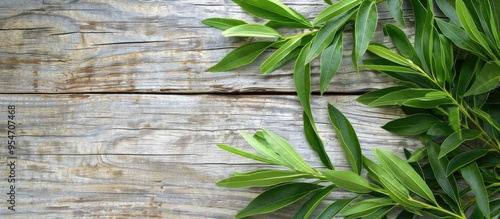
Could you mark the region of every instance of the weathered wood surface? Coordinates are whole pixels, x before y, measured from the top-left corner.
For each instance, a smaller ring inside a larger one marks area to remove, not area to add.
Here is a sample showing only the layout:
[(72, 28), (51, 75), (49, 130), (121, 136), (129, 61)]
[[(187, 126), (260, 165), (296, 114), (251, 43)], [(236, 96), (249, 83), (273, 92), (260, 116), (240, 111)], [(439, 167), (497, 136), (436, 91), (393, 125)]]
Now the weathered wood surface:
[[(321, 166), (319, 160), (309, 148), (302, 133), (299, 103), (295, 96), (273, 96), (264, 95), (256, 97), (233, 95), (95, 95), (0, 95), (1, 109), (5, 108), (7, 104), (15, 104), (17, 109), (16, 117), (18, 134), (17, 194), (18, 205), (16, 213), (7, 215), (23, 217), (42, 215), (61, 218), (89, 216), (187, 218), (229, 218), (242, 208), (261, 190), (255, 189), (229, 189), (217, 188), (214, 183), (236, 171), (247, 171), (265, 166), (218, 149), (215, 144), (225, 143), (252, 151), (237, 132), (241, 130), (251, 133), (261, 128), (267, 128), (290, 140), (304, 158), (314, 166)], [(314, 100), (313, 107), (317, 115), (319, 133), (325, 140), (327, 152), (331, 155), (333, 164), (339, 168), (347, 168), (347, 164), (327, 118), (325, 106), (328, 102), (336, 105), (351, 121), (359, 136), (364, 153), (371, 157), (370, 148), (380, 147), (399, 152), (405, 146), (414, 147), (417, 142), (390, 134), (378, 127), (400, 114), (396, 109), (388, 109), (383, 112), (375, 108), (365, 108), (354, 101), (355, 96), (325, 96)], [(293, 212), (284, 211), (271, 216), (289, 218)], [(6, 214), (7, 203), (2, 201), (0, 209)], [(6, 125), (2, 123), (1, 136), (6, 136)], [(8, 155), (5, 150), (1, 150), (2, 162)], [(1, 188), (5, 188), (7, 181), (0, 180)], [(337, 198), (348, 194), (339, 192)]]
[[(244, 43), (241, 39), (225, 39), (219, 31), (202, 25), (201, 20), (212, 17), (232, 17), (260, 23), (228, 0), (117, 0), (113, 1), (99, 0), (18, 0), (0, 2), (0, 118), (7, 118), (6, 105), (15, 104), (18, 133), (17, 202), (15, 214), (6, 210), (8, 203), (3, 200), (0, 205), (1, 218), (30, 218), (35, 217), (58, 218), (80, 217), (91, 218), (230, 218), (247, 204), (262, 189), (227, 189), (215, 187), (214, 183), (234, 172), (267, 167), (220, 150), (215, 144), (225, 143), (252, 150), (238, 135), (239, 130), (253, 132), (261, 128), (272, 130), (290, 141), (312, 166), (320, 166), (318, 159), (308, 147), (302, 133), (301, 108), (293, 93), (292, 69), (291, 64), (269, 76), (260, 76), (257, 64), (225, 73), (213, 74), (204, 71), (232, 49)], [(391, 80), (371, 72), (355, 73), (350, 63), (350, 51), (346, 51), (341, 69), (329, 91), (338, 95), (314, 96), (313, 106), (318, 122), (318, 128), (334, 164), (341, 169), (347, 166), (326, 115), (326, 103), (333, 103), (350, 119), (357, 131), (365, 154), (371, 156), (370, 147), (381, 147), (400, 153), (403, 147), (416, 147), (416, 140), (391, 135), (378, 127), (402, 113), (392, 108), (369, 109), (356, 103), (353, 94), (393, 84)], [(5, 175), (8, 154), (6, 149), (7, 119), (0, 123), (0, 173), (0, 201), (5, 199), (8, 185)], [(325, 6), (322, 0), (284, 0), (288, 4), (311, 19)], [(266, 217), (271, 218), (291, 218), (294, 206)], [(318, 88), (318, 65), (313, 63), (313, 90)], [(391, 22), (384, 6), (380, 5), (381, 24)], [(350, 194), (339, 191), (328, 199), (335, 200)], [(345, 34), (345, 49), (352, 44), (350, 34)], [(383, 41), (383, 34), (378, 30), (376, 40)], [(241, 95), (227, 94), (247, 91)]]
[[(114, 1), (92, 0), (87, 1), (53, 0), (36, 1), (28, 0), (0, 1), (0, 85), (2, 92), (11, 93), (131, 92), (192, 93), (223, 92), (246, 92), (293, 91), (293, 82), (291, 77), (292, 65), (277, 71), (270, 76), (260, 76), (258, 64), (226, 73), (214, 74), (204, 71), (219, 60), (229, 51), (242, 44), (244, 40), (223, 38), (221, 31), (202, 25), (201, 20), (212, 17), (230, 17), (243, 19), (250, 22), (262, 22), (245, 13), (232, 2), (225, 0), (200, 1), (194, 0), (168, 1), (158, 0), (126, 0)], [(331, 85), (329, 92), (357, 92), (385, 86), (392, 83), (389, 79), (376, 74), (367, 72), (360, 75), (355, 73), (351, 63), (350, 51), (347, 51), (335, 83)], [(322, 0), (307, 1), (299, 0), (286, 0), (285, 2), (311, 19), (325, 6)], [(380, 29), (383, 23), (390, 21), (384, 4), (380, 4)], [(318, 67), (315, 63), (313, 83), (318, 87)], [(344, 48), (351, 48), (351, 37), (347, 33)], [(382, 41), (383, 35), (379, 30), (375, 38)]]

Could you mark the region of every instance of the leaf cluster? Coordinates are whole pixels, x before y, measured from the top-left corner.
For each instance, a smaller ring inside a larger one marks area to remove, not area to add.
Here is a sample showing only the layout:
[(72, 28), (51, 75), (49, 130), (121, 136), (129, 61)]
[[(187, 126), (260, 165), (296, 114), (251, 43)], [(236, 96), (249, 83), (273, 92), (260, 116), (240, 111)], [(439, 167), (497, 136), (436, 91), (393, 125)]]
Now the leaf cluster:
[[(330, 218), (338, 214), (351, 218), (383, 218), (390, 212), (399, 212), (398, 219), (425, 215), (437, 218), (492, 218), (500, 216), (500, 201), (493, 198), (500, 190), (500, 106), (500, 20), (500, 0), (412, 0), (415, 24), (415, 36), (413, 43), (398, 25), (388, 24), (383, 27), (384, 33), (391, 41), (394, 48), (371, 41), (377, 24), (377, 2), (368, 0), (341, 0), (335, 3), (325, 0), (329, 5), (310, 22), (293, 9), (275, 0), (233, 1), (250, 14), (269, 20), (266, 24), (249, 24), (240, 20), (216, 18), (203, 20), (205, 24), (224, 30), (224, 36), (255, 37), (275, 40), (251, 42), (232, 51), (209, 70), (224, 71), (251, 63), (268, 49), (276, 49), (261, 65), (261, 73), (269, 73), (295, 58), (293, 77), (299, 100), (303, 109), (304, 131), (307, 141), (320, 158), (325, 169), (311, 168), (284, 139), (267, 130), (259, 131), (252, 136), (242, 133), (243, 137), (260, 155), (249, 153), (227, 145), (218, 145), (224, 150), (265, 163), (286, 167), (290, 170), (271, 169), (240, 173), (219, 182), (219, 186), (230, 187), (273, 186), (256, 198), (244, 209), (237, 214), (237, 218), (274, 211), (302, 199), (308, 199), (297, 213), (295, 218), (308, 218), (316, 211), (318, 218)], [(423, 146), (415, 151), (405, 150), (406, 160), (382, 149), (374, 149), (375, 162), (364, 156), (354, 130), (345, 116), (332, 105), (328, 106), (329, 117), (351, 170), (334, 170), (317, 130), (310, 105), (311, 91), (310, 62), (320, 56), (320, 92), (324, 93), (340, 65), (343, 51), (342, 32), (345, 26), (354, 23), (353, 65), (357, 68), (377, 71), (397, 81), (399, 85), (372, 91), (360, 96), (357, 100), (370, 107), (400, 106), (407, 116), (387, 123), (383, 128), (395, 134), (420, 137)], [(335, 201), (322, 210), (316, 209), (326, 196), (339, 188), (345, 189), (359, 195), (353, 198)], [(390, 13), (401, 26), (404, 22), (400, 0), (386, 0)], [(292, 36), (282, 36), (277, 29), (282, 27), (306, 29), (305, 33)], [(374, 55), (357, 66), (366, 50)], [(441, 11), (446, 17), (437, 18), (434, 11)]]

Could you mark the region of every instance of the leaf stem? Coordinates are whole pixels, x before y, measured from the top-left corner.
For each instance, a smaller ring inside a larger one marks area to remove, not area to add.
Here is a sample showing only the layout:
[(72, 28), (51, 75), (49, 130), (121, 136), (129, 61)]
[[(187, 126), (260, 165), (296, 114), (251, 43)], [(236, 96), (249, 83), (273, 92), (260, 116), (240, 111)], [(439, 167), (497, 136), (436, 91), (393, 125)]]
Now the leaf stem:
[(452, 216), (456, 218), (465, 219), (467, 219), (466, 218), (465, 214), (461, 211), (461, 215), (456, 214), (452, 212), (438, 206), (438, 207), (421, 202), (421, 204), (425, 206), (426, 208), (438, 211)]

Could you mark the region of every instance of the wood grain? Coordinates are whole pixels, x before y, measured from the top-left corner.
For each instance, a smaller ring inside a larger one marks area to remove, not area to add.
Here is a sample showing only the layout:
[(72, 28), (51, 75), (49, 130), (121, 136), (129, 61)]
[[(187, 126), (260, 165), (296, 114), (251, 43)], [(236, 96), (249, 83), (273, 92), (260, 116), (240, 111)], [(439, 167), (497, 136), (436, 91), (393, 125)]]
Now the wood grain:
[[(157, 0), (125, 0), (115, 1), (93, 0), (84, 1), (70, 0), (47, 0), (41, 1), (19, 0), (17, 1), (0, 1), (0, 85), (2, 93), (85, 93), (94, 92), (193, 93), (262, 92), (293, 92), (292, 65), (288, 65), (269, 76), (260, 76), (258, 63), (263, 62), (262, 58), (255, 64), (225, 73), (213, 74), (205, 71), (233, 49), (243, 44), (247, 40), (222, 37), (221, 31), (202, 25), (201, 20), (213, 17), (231, 17), (259, 23), (264, 21), (248, 15), (233, 3), (227, 0), (196, 1), (192, 0), (169, 1)], [(339, 73), (330, 88), (329, 92), (360, 92), (393, 84), (390, 79), (371, 72), (355, 73), (350, 60), (350, 50), (347, 50)], [(326, 6), (322, 0), (307, 1), (297, 0), (288, 0), (284, 2), (311, 19)], [(389, 17), (385, 4), (380, 4), (380, 23), (375, 38), (378, 42), (384, 40), (381, 30), (384, 23), (393, 22)], [(313, 79), (314, 89), (318, 90), (318, 62), (313, 63)], [(346, 33), (344, 48), (352, 48), (351, 34)], [(411, 29), (405, 29), (411, 36)]]
[[(236, 171), (246, 171), (267, 166), (224, 152), (215, 146), (219, 143), (226, 143), (249, 151), (253, 151), (238, 134), (239, 129), (251, 133), (261, 128), (272, 130), (291, 142), (308, 163), (316, 167), (321, 166), (317, 157), (308, 147), (302, 132), (299, 103), (295, 96), (275, 95), (169, 95), (110, 94), (65, 95), (52, 94), (48, 95), (0, 95), (1, 109), (10, 104), (15, 104), (18, 135), (17, 164), (18, 196), (19, 204), (15, 216), (22, 217), (42, 215), (52, 218), (83, 217), (99, 217), (230, 218), (263, 189), (233, 189), (217, 188), (214, 183)], [(327, 151), (336, 167), (342, 169), (347, 168), (347, 164), (327, 118), (325, 107), (327, 103), (335, 104), (351, 121), (358, 134), (364, 153), (371, 158), (370, 148), (378, 146), (401, 154), (402, 147), (415, 148), (417, 140), (393, 136), (379, 127), (401, 113), (393, 108), (367, 108), (355, 102), (356, 96), (325, 96), (315, 97), (312, 105), (318, 121), (318, 129), (325, 142)], [(269, 216), (284, 218), (290, 218), (296, 206)], [(346, 192), (339, 192), (329, 198), (332, 200), (348, 196)], [(2, 163), (7, 159), (6, 150), (0, 150)], [(0, 136), (6, 136), (6, 125), (2, 123)], [(7, 181), (2, 179), (0, 188), (6, 188)], [(8, 206), (3, 201), (0, 205), (1, 211)]]

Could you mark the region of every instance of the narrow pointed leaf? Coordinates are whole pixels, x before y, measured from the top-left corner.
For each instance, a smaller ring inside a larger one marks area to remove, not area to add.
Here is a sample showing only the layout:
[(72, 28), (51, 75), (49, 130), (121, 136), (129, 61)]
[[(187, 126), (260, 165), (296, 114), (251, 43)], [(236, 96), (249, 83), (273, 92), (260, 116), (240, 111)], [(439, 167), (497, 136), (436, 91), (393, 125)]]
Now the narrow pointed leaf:
[(321, 55), (320, 66), (320, 93), (323, 94), (327, 90), (328, 86), (332, 80), (339, 68), (341, 64), (343, 56), (343, 44), (342, 33), (338, 32), (334, 38), (332, 43), (323, 51)]
[(436, 92), (438, 90), (431, 89), (409, 88), (408, 89), (400, 90), (390, 93), (387, 94), (371, 102), (368, 106), (375, 107), (375, 106), (394, 105), (402, 105), (402, 104), (410, 99), (419, 98), (423, 98), (427, 94), (432, 92)]
[(321, 213), (317, 218), (318, 219), (330, 219), (337, 215), (337, 214), (352, 202), (358, 198), (360, 196), (358, 196), (348, 199), (344, 199), (338, 200), (334, 202), (324, 209)]
[(435, 1), (435, 2), (441, 11), (455, 24), (460, 24), (455, 8), (455, 0), (443, 0), (439, 1)]
[(253, 43), (246, 44), (234, 50), (229, 53), (220, 61), (212, 67), (207, 70), (213, 72), (221, 72), (230, 70), (239, 67), (246, 65), (251, 63), (267, 49), (273, 42), (251, 42)]
[(339, 140), (344, 152), (353, 172), (360, 174), (361, 170), (362, 162), (362, 155), (360, 145), (356, 134), (352, 126), (345, 116), (337, 109), (333, 105), (329, 104), (328, 109), (329, 117), (337, 136), (338, 140)]
[(328, 168), (329, 169), (334, 169), (334, 167), (331, 162), (329, 157), (324, 148), (324, 145), (317, 131), (313, 126), (313, 123), (305, 113), (303, 113), (303, 120), (304, 132), (307, 140), (310, 146), (318, 155), (324, 166)]
[(350, 191), (360, 194), (361, 193), (368, 193), (373, 191), (373, 188), (367, 180), (356, 173), (351, 171), (331, 170), (324, 170), (320, 172), (322, 172), (325, 177), (339, 187), (343, 188)]
[(416, 64), (420, 64), (420, 59), (419, 59), (417, 54), (406, 33), (398, 27), (396, 25), (390, 24), (386, 24), (384, 28), (385, 33), (391, 38), (391, 40), (396, 47), (400, 54), (406, 58), (411, 60), (412, 62)]
[(403, 90), (408, 89), (408, 87), (402, 86), (394, 86), (392, 87), (384, 88), (366, 93), (357, 98), (356, 101), (357, 101), (363, 104), (368, 105), (379, 98), (383, 96), (394, 92)]
[(304, 46), (295, 63), (294, 68), (293, 79), (294, 77), (294, 83), (298, 98), (305, 113), (309, 118), (312, 123), (310, 124), (314, 124), (314, 120), (312, 114), (310, 103), (311, 88), (310, 75), (310, 65), (306, 64), (305, 59), (310, 49), (310, 42)]
[(411, 191), (423, 198), (434, 203), (438, 203), (434, 197), (433, 193), (427, 184), (411, 166), (406, 162), (397, 156), (387, 151), (380, 149), (375, 149), (374, 154), (381, 163), (383, 168), (389, 171), (407, 188)]
[(217, 146), (222, 149), (231, 153), (233, 153), (241, 156), (244, 157), (258, 161), (271, 164), (278, 164), (278, 163), (269, 159), (267, 159), (263, 157), (249, 153), (239, 149), (232, 147), (228, 145), (222, 144), (218, 144)]
[(226, 30), (233, 27), (245, 24), (247, 24), (246, 22), (241, 20), (228, 18), (210, 18), (202, 20), (202, 23), (208, 26), (209, 26), (222, 30)]
[(439, 27), (439, 28), (447, 38), (451, 40), (455, 45), (461, 48), (471, 52), (475, 54), (484, 59), (488, 59), (482, 54), (482, 51), (476, 44), (467, 34), (465, 31), (458, 26), (454, 24), (448, 23), (440, 19), (436, 19), (436, 22)]
[(275, 30), (267, 26), (259, 24), (245, 24), (237, 26), (228, 29), (221, 33), (226, 37), (253, 37), (274, 38), (282, 38), (282, 36)]
[(419, 161), (423, 158), (427, 156), (427, 148), (425, 147), (421, 147), (414, 151), (411, 155), (407, 160), (408, 163), (414, 162), (418, 162)]
[(462, 0), (456, 0), (456, 8), (458, 17), (463, 27), (471, 39), (478, 43), (480, 45), (488, 52), (491, 54), (492, 52), (490, 49), (489, 45), (485, 36), (485, 35), (480, 32), (472, 16), (469, 12), (467, 8), (467, 7)]
[(377, 7), (374, 1), (363, 1), (359, 6), (355, 21), (354, 36), (353, 64), (357, 67), (359, 62), (366, 51), (371, 40), (372, 39), (376, 29), (378, 20), (378, 12)]
[(336, 187), (335, 185), (330, 185), (316, 192), (301, 208), (296, 214), (294, 218), (298, 219), (309, 218), (314, 211), (315, 211), (318, 206)]
[(416, 135), (425, 132), (436, 123), (441, 121), (435, 117), (428, 114), (415, 114), (404, 118), (394, 120), (388, 123), (382, 127), (386, 130), (396, 134), (405, 135)]
[(441, 145), (441, 150), (439, 156), (439, 158), (445, 156), (450, 152), (457, 148), (462, 143), (468, 140), (472, 140), (475, 139), (481, 135), (480, 131), (468, 129), (465, 129), (460, 132), (462, 132), (462, 136), (460, 139), (459, 133), (455, 132), (451, 135), (447, 137)]
[(239, 132), (242, 136), (256, 151), (265, 156), (265, 158), (271, 160), (275, 163), (283, 165), (288, 167), (293, 168), (293, 167), (274, 151), (266, 146), (266, 145), (261, 143), (261, 142), (249, 135), (243, 132)]
[(388, 197), (381, 197), (383, 198), (378, 198), (366, 199), (359, 202), (353, 204), (347, 207), (340, 212), (343, 216), (356, 215), (356, 219), (361, 217), (375, 212), (381, 208), (387, 206), (395, 205), (394, 201)]
[(389, 11), (391, 15), (401, 26), (405, 26), (405, 24), (402, 3), (404, 1), (400, 0), (387, 0), (386, 2), (388, 6)]
[(446, 169), (446, 171), (447, 175), (451, 175), (451, 174), (465, 166), (466, 166), (480, 158), (485, 156), (489, 151), (488, 149), (475, 149), (473, 150), (467, 151), (460, 154), (454, 157), (451, 160), (448, 165)]
[(267, 130), (263, 130), (264, 137), (275, 150), (277, 152), (281, 155), (282, 158), (288, 161), (288, 163), (292, 164), (296, 169), (301, 171), (304, 172), (314, 173), (315, 172), (303, 159), (295, 150), (291, 145), (282, 138), (274, 133)]
[(322, 187), (316, 184), (304, 183), (291, 183), (277, 186), (265, 191), (259, 195), (253, 200), (243, 209), (234, 217), (239, 218), (271, 212), (292, 204), (301, 199), (310, 193), (316, 191)]
[(354, 11), (350, 11), (343, 14), (325, 23), (325, 25), (320, 28), (315, 36), (313, 41), (309, 52), (306, 57), (305, 62), (309, 63), (319, 55), (321, 54), (323, 50), (331, 44), (335, 36), (340, 34), (341, 38), (341, 31), (339, 31), (351, 17), (354, 13)]
[(420, 74), (420, 73), (410, 68), (402, 66), (386, 65), (363, 65), (359, 67), (361, 68), (375, 70), (384, 72), (386, 71), (403, 73), (416, 74)]
[(404, 57), (385, 47), (380, 45), (374, 44), (370, 44), (367, 49), (376, 55), (395, 63), (404, 66), (411, 66), (411, 62), (407, 59)]
[(476, 163), (473, 163), (461, 169), (461, 173), (463, 177), (470, 187), (475, 196), (477, 204), (482, 214), (488, 219), (490, 218), (490, 214), (489, 197), (485, 187), (483, 179), (480, 171)]
[(309, 22), (306, 18), (289, 7), (280, 2), (276, 0), (231, 0), (238, 5), (244, 10), (253, 15), (270, 20), (284, 22), (296, 22), (301, 23), (310, 27), (312, 27)]
[(429, 162), (433, 171), (435, 177), (440, 186), (454, 202), (460, 204), (460, 196), (456, 179), (452, 176), (446, 174), (446, 169), (449, 164), (447, 157), (438, 158), (440, 148), (437, 144), (432, 141), (428, 143), (427, 148), (429, 158)]
[(326, 8), (319, 13), (313, 21), (312, 24), (315, 25), (325, 22), (339, 15), (356, 7), (363, 1), (360, 0), (342, 0)]
[(277, 50), (261, 64), (261, 71), (264, 75), (271, 72), (275, 69), (277, 65), (279, 65), (281, 60), (282, 60), (290, 54), (293, 50), (299, 46), (301, 41), (301, 37), (296, 37), (298, 38), (293, 38), (289, 40), (282, 46)]
[(454, 107), (450, 109), (450, 111), (448, 119), (450, 123), (451, 127), (457, 134), (459, 138), (462, 138), (461, 125), (461, 119), (460, 112), (458, 107)]
[(492, 63), (487, 63), (482, 69), (476, 77), (476, 79), (469, 90), (466, 92), (465, 96), (476, 95), (484, 93), (492, 90), (498, 87), (498, 86), (500, 82), (500, 67), (498, 64)]
[(219, 181), (216, 185), (221, 187), (232, 188), (255, 187), (263, 187), (276, 185), (282, 183), (290, 182), (302, 178), (307, 178), (311, 176), (308, 174), (293, 171), (273, 170), (258, 170), (244, 173), (240, 173), (234, 176)]

